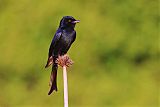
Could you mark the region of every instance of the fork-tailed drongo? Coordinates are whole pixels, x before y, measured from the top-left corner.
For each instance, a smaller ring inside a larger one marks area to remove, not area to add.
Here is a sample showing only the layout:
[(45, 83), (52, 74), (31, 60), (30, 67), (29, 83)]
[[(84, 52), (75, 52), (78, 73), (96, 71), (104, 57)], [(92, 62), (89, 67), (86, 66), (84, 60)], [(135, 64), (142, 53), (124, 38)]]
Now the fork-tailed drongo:
[(56, 32), (54, 36), (50, 46), (48, 55), (48, 59), (47, 63), (45, 67), (46, 68), (52, 64), (52, 70), (50, 78), (50, 83), (51, 87), (49, 92), (48, 95), (50, 95), (55, 89), (57, 92), (57, 73), (58, 65), (56, 61), (56, 58), (57, 60), (58, 56), (61, 56), (65, 54), (66, 54), (73, 42), (75, 41), (76, 37), (76, 31), (74, 29), (77, 22), (78, 24), (79, 20), (77, 20), (71, 16), (65, 16), (61, 19), (59, 27)]

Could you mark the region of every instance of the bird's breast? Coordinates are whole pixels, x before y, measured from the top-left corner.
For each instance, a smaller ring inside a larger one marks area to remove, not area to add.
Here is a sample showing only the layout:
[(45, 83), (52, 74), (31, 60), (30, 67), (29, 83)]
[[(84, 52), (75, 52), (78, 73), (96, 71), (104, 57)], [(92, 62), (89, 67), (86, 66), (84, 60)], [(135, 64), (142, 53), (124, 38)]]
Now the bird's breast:
[(62, 42), (65, 44), (70, 44), (70, 42), (71, 42), (73, 37), (71, 36), (74, 34), (70, 33), (64, 33), (62, 36)]

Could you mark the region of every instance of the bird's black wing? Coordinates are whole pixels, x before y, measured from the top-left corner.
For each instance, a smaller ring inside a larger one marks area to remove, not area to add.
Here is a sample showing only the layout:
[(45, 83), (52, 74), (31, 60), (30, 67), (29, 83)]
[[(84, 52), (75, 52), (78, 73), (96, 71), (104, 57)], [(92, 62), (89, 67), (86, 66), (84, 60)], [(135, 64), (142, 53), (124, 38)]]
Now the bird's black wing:
[(57, 30), (56, 34), (55, 34), (50, 46), (48, 56), (48, 60), (46, 65), (45, 68), (52, 64), (53, 62), (53, 55), (52, 55), (55, 47), (59, 40), (62, 34), (63, 33), (59, 30)]
[(59, 40), (62, 34), (62, 32), (58, 31), (57, 31), (53, 39), (49, 49), (49, 57), (53, 55), (52, 54), (54, 50), (54, 48)]

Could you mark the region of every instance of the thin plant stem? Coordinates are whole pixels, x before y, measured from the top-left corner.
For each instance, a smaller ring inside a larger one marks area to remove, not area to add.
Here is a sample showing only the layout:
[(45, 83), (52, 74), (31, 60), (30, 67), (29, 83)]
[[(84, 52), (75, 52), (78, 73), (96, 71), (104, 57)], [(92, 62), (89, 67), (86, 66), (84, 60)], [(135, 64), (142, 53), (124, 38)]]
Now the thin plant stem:
[(67, 77), (67, 72), (65, 64), (63, 67), (63, 74), (64, 88), (64, 107), (68, 107), (68, 90)]

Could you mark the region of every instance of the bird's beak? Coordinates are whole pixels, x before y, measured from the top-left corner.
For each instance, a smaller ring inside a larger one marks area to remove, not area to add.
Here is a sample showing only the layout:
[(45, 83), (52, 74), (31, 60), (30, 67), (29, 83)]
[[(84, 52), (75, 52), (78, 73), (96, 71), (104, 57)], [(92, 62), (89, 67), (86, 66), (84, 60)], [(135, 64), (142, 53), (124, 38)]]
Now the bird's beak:
[(81, 22), (79, 21), (81, 20), (76, 20), (71, 23), (75, 23), (73, 24), (78, 23)]

